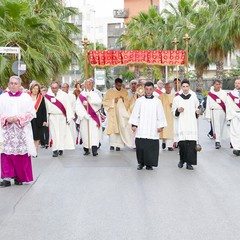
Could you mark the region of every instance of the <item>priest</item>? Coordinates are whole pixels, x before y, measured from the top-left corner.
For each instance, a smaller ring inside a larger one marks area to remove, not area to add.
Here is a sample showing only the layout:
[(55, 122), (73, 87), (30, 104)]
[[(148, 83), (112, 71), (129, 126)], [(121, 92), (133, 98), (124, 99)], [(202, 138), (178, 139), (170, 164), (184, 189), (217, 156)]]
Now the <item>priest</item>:
[(171, 93), (172, 88), (170, 83), (166, 83), (165, 86), (165, 93), (163, 93), (159, 95), (159, 99), (161, 100), (166, 118), (167, 122), (167, 125), (160, 134), (160, 139), (162, 139), (162, 149), (168, 148), (168, 151), (173, 151), (173, 146), (174, 130), (174, 120), (172, 112), (172, 106), (173, 100), (175, 95)]
[(236, 79), (238, 80), (235, 80), (235, 89), (228, 94), (226, 104), (226, 112), (227, 120), (231, 121), (230, 126), (230, 141), (233, 147), (233, 154), (237, 155), (235, 156), (240, 156), (240, 79)]
[(101, 105), (102, 101), (99, 95), (96, 91), (93, 91), (93, 85), (91, 80), (86, 80), (84, 89), (80, 94), (77, 100), (76, 107), (76, 112), (80, 121), (80, 134), (82, 138), (84, 153), (84, 155), (89, 155), (92, 150), (93, 157), (98, 155), (97, 151), (100, 141), (101, 136), (100, 132), (101, 126), (100, 115)]
[(115, 81), (115, 87), (108, 90), (103, 100), (103, 104), (104, 110), (107, 114), (108, 122), (105, 132), (109, 136), (110, 146), (110, 150), (114, 150), (118, 151), (126, 145), (132, 145), (132, 137), (131, 132), (125, 129), (126, 124), (125, 120), (127, 117), (126, 115), (130, 105), (130, 101), (129, 96), (127, 90), (122, 87), (122, 83), (123, 83), (122, 79), (118, 78)]
[(0, 184), (1, 187), (7, 187), (11, 186), (11, 178), (14, 178), (15, 185), (21, 185), (25, 182), (29, 182), (33, 181), (33, 175), (32, 171), (31, 156), (36, 156), (36, 149), (34, 145), (31, 123), (31, 120), (36, 117), (36, 112), (34, 108), (34, 105), (29, 94), (21, 92), (21, 78), (17, 76), (12, 76), (9, 80), (8, 87), (9, 91), (4, 93), (0, 97), (0, 116), (2, 131), (2, 142), (1, 165), (1, 176), (3, 180)]
[(46, 105), (48, 116), (48, 120), (49, 124), (50, 134), (52, 138), (53, 157), (57, 157), (63, 155), (63, 150), (71, 150), (75, 148), (75, 142), (74, 142), (70, 127), (70, 123), (74, 117), (70, 101), (68, 95), (59, 88), (59, 83), (56, 81), (52, 81), (50, 88), (45, 96), (46, 101)]
[(161, 101), (157, 98), (153, 96), (154, 86), (152, 82), (146, 82), (144, 88), (145, 92), (145, 96), (138, 98), (134, 107), (132, 113), (130, 117), (129, 122), (132, 126), (132, 131), (136, 133), (136, 137), (135, 141), (136, 145), (136, 153), (138, 164), (138, 170), (142, 170), (145, 165), (147, 170), (152, 170), (153, 168), (158, 166), (159, 148), (159, 134), (163, 129), (167, 125)]
[(213, 134), (215, 141), (215, 148), (220, 150), (221, 146), (221, 140), (226, 139), (227, 137), (227, 130), (226, 111), (226, 107), (225, 105), (227, 97), (227, 93), (223, 90), (221, 88), (222, 83), (218, 80), (215, 80), (208, 94), (207, 99), (205, 114), (205, 118), (210, 122), (212, 123), (213, 130)]
[(190, 84), (188, 80), (182, 80), (181, 85), (182, 93), (174, 98), (173, 105), (172, 109), (174, 117), (178, 119), (177, 123), (174, 130), (176, 131), (177, 137), (179, 141), (178, 143), (180, 150), (180, 161), (178, 165), (179, 168), (182, 168), (185, 162), (187, 164), (186, 168), (189, 170), (193, 170), (193, 165), (197, 165), (197, 156), (196, 145), (198, 138), (198, 126), (197, 119), (199, 115), (199, 109), (198, 111), (199, 102), (196, 96), (190, 89)]

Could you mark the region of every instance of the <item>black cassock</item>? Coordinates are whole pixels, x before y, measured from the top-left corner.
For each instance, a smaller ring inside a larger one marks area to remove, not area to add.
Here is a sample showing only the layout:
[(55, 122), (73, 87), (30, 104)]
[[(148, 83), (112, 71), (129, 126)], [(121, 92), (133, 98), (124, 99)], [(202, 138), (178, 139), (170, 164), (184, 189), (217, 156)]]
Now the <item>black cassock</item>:
[(197, 165), (197, 152), (195, 148), (196, 148), (196, 141), (186, 140), (184, 141), (179, 141), (178, 143), (180, 151), (179, 150), (180, 158), (180, 162), (185, 163), (192, 165)]
[(147, 166), (152, 166), (156, 167), (158, 166), (159, 148), (159, 140), (157, 139), (151, 139), (137, 138), (135, 139), (136, 147), (136, 154), (138, 162), (138, 164), (141, 164)]

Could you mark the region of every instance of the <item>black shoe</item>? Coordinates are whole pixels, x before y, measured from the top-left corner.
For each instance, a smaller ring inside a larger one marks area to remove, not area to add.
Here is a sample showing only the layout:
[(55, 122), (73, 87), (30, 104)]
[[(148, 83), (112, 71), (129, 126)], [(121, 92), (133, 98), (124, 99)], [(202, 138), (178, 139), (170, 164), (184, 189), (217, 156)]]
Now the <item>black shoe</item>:
[(193, 165), (187, 164), (186, 169), (191, 170), (195, 169), (191, 166)]
[(112, 146), (110, 146), (110, 150), (114, 150), (114, 147)]
[(85, 151), (85, 153), (83, 155), (87, 156), (88, 155), (91, 153), (89, 151)]
[(49, 146), (47, 145), (45, 145), (45, 149), (48, 149)]
[(237, 156), (239, 156), (240, 155), (240, 151), (238, 150), (233, 150), (233, 154)]
[(166, 143), (162, 143), (162, 149), (164, 150), (166, 147)]
[(18, 181), (17, 178), (14, 178), (14, 184), (17, 185), (23, 185), (23, 183)]
[(207, 136), (209, 139), (213, 139), (214, 137), (210, 134), (208, 132)]
[(216, 142), (215, 144), (215, 148), (218, 149), (222, 148), (221, 147), (220, 142)]
[(6, 180), (2, 180), (4, 181), (0, 182), (0, 187), (7, 187), (11, 186), (11, 182)]
[(120, 151), (120, 147), (116, 147), (116, 151)]
[(52, 157), (58, 157), (58, 151), (56, 150), (57, 151), (53, 151), (53, 153)]
[(137, 170), (142, 170), (144, 166), (143, 164), (139, 164), (137, 168)]
[(94, 151), (93, 156), (97, 156), (98, 154), (99, 153), (95, 152)]
[(63, 154), (63, 150), (59, 150), (58, 153), (59, 156), (62, 156)]
[(183, 167), (183, 163), (180, 161), (178, 164), (178, 168), (182, 168)]
[(146, 166), (146, 170), (153, 170), (152, 166)]
[(172, 147), (168, 147), (168, 151), (173, 151), (174, 149)]

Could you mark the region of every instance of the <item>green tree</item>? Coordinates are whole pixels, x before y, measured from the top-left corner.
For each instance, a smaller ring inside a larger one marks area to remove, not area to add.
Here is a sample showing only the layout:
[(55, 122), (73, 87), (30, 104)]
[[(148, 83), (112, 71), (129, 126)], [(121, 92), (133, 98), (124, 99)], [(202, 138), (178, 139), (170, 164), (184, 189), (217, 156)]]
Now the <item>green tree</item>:
[[(79, 29), (72, 24), (67, 22), (68, 17), (78, 13), (77, 9), (64, 7), (59, 0), (47, 0), (2, 0), (0, 3), (0, 28), (1, 32), (0, 41), (0, 46), (20, 47), (21, 51), (22, 59), (27, 65), (27, 71), (22, 77), (24, 86), (27, 87), (32, 79), (36, 79), (41, 83), (47, 84), (52, 79), (57, 79), (59, 75), (65, 73), (68, 69), (72, 61), (78, 59), (78, 47), (70, 40), (71, 34), (79, 33)], [(0, 57), (0, 77), (2, 81), (2, 84), (6, 86), (7, 81), (10, 75), (12, 75), (11, 68), (12, 63), (16, 60), (16, 56), (9, 56), (5, 55)]]
[[(165, 37), (165, 22), (163, 18), (154, 8), (149, 8), (148, 13), (140, 12), (138, 16), (134, 17), (127, 26), (126, 32), (123, 34), (119, 40), (119, 43), (124, 46), (124, 49), (129, 50), (155, 50), (164, 49)], [(147, 67), (147, 71), (148, 79), (153, 79), (153, 67)], [(139, 66), (135, 66), (135, 78), (139, 78), (140, 73), (139, 72)]]

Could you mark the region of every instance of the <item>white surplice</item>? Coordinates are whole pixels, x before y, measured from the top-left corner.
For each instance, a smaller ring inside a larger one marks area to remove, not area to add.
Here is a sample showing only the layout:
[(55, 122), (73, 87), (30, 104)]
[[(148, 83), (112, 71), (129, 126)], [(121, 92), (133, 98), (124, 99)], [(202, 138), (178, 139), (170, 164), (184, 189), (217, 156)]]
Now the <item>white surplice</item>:
[(238, 97), (234, 100), (229, 96), (227, 96), (226, 107), (226, 114), (227, 120), (229, 120), (231, 121), (230, 126), (230, 140), (232, 145), (235, 150), (240, 150), (240, 109), (237, 105), (240, 101), (239, 95), (238, 94), (238, 90), (234, 89), (231, 93), (233, 96)]
[[(2, 153), (9, 155), (11, 154), (16, 155), (23, 155), (27, 153), (30, 156), (36, 156), (36, 149), (34, 145), (33, 135), (32, 131), (31, 120), (36, 117), (36, 110), (34, 109), (34, 105), (31, 98), (28, 93), (23, 93), (19, 96), (10, 96), (8, 92), (1, 94), (0, 97), (0, 115), (2, 131)], [(9, 124), (5, 122), (7, 118), (15, 115), (18, 119), (18, 123)]]
[(161, 128), (167, 126), (167, 124), (164, 112), (162, 105), (161, 100), (155, 97), (151, 98), (146, 98), (144, 95), (136, 100), (136, 102), (129, 120), (129, 123), (133, 125), (137, 126), (136, 137), (136, 138), (155, 139), (159, 139), (159, 133), (156, 129)]
[[(83, 147), (86, 148), (94, 146), (99, 146), (101, 126), (100, 113), (101, 105), (102, 101), (99, 95), (96, 91), (91, 91), (87, 92), (85, 90), (81, 92), (81, 95), (87, 98), (89, 103), (93, 109), (95, 111), (100, 122), (100, 127), (97, 126), (97, 122), (91, 118), (87, 119), (88, 118), (88, 114), (83, 104), (78, 97), (76, 104), (76, 112), (80, 121), (80, 134), (82, 138), (83, 143)], [(88, 146), (88, 135), (89, 137), (89, 142), (90, 146)]]
[[(74, 117), (75, 119), (76, 107), (76, 96), (72, 93), (69, 92), (68, 95), (72, 109)], [(77, 137), (76, 124), (74, 119), (71, 119), (70, 122), (70, 128), (74, 143), (75, 142), (76, 142)]]
[(227, 127), (226, 114), (223, 109), (219, 104), (220, 100), (225, 104), (226, 103), (227, 95), (225, 91), (221, 90), (217, 92), (212, 88), (209, 91), (218, 97), (215, 101), (211, 96), (207, 96), (207, 100), (205, 114), (205, 118), (210, 121), (211, 120), (213, 128), (213, 131), (215, 135), (215, 141), (218, 142), (227, 138)]
[[(183, 99), (180, 95), (175, 97), (173, 101), (173, 104), (172, 109), (174, 117), (177, 119), (174, 131), (175, 138), (179, 141), (192, 140), (197, 141), (198, 139), (198, 126), (195, 112), (198, 110), (199, 102), (196, 96), (196, 94), (191, 93), (191, 97), (188, 99)], [(180, 107), (184, 107), (184, 112), (180, 113), (180, 114), (177, 118), (175, 115), (176, 109)]]
[(46, 107), (48, 116), (49, 128), (51, 137), (53, 141), (52, 147), (53, 151), (58, 150), (71, 150), (75, 148), (75, 143), (73, 139), (69, 123), (70, 123), (74, 116), (68, 94), (59, 89), (56, 96), (55, 97), (53, 93), (50, 88), (47, 93), (48, 95), (53, 96), (62, 103), (66, 110), (66, 117), (60, 109), (47, 99), (45, 98)]

